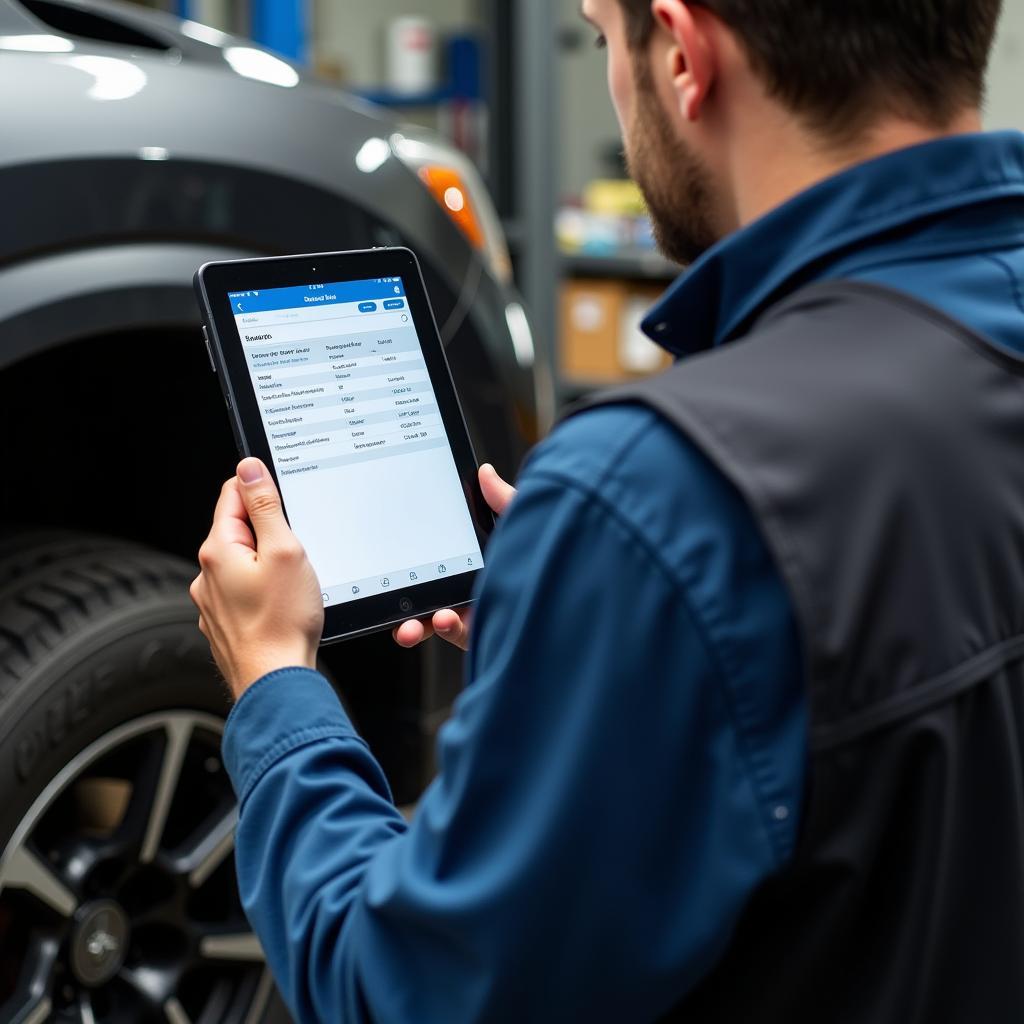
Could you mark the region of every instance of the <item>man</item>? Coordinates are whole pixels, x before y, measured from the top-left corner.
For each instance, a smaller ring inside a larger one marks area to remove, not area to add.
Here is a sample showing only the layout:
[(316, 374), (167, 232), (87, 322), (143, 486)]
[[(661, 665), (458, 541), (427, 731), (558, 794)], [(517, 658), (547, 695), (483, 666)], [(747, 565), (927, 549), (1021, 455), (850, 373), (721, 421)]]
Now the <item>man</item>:
[(1000, 0), (584, 0), (584, 13), (608, 48), (609, 82), (633, 173), (645, 192), (665, 252), (692, 265), (648, 318), (649, 333), (683, 360), (665, 376), (571, 417), (530, 458), (515, 498), (489, 468), (480, 476), (490, 503), (505, 515), (492, 543), (473, 625), (450, 611), (398, 630), (398, 642), (412, 646), (433, 631), (470, 649), (468, 684), (440, 738), (439, 776), (408, 826), (393, 808), (380, 770), (314, 666), (321, 619), (319, 589), (263, 466), (249, 459), (224, 489), (193, 592), (219, 664), (239, 701), (225, 732), (225, 756), (242, 805), (236, 848), (242, 897), (286, 998), (301, 1021), (692, 1021), (1018, 1021), (1024, 1018), (1024, 674), (1024, 388), (1024, 140), (1016, 134), (981, 135), (979, 109)]

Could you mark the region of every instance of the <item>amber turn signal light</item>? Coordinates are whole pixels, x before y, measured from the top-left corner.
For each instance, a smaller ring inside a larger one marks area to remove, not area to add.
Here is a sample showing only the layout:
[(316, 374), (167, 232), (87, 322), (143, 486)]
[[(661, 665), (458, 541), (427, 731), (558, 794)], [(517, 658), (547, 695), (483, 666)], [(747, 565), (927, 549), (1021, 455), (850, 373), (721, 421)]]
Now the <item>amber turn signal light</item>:
[(419, 168), (418, 174), (431, 193), (476, 249), (483, 251), (486, 245), (485, 235), (468, 190), (459, 173), (448, 167), (430, 165)]

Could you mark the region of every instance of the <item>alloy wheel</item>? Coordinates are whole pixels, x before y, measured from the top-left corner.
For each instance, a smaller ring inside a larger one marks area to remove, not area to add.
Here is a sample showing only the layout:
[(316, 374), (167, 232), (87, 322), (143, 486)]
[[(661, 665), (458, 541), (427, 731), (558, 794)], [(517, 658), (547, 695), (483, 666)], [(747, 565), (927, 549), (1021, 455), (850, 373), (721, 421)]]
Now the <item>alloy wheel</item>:
[(44, 1021), (104, 1024), (256, 1024), (260, 1021), (273, 989), (259, 943), (246, 922), (238, 896), (232, 855), (238, 808), (219, 751), (223, 722), (215, 716), (193, 711), (167, 711), (128, 722), (99, 738), (64, 767), (29, 808), (0, 859), (0, 1019), (15, 1024), (40, 1024)]

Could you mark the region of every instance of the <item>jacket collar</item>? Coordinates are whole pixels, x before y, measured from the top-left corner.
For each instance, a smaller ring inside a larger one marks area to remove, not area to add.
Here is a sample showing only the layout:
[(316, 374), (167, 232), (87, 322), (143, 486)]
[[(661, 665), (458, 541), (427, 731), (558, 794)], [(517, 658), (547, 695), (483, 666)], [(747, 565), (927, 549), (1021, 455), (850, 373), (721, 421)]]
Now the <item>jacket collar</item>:
[[(1009, 197), (1024, 198), (1024, 134), (1013, 131), (955, 136), (904, 149), (850, 168), (810, 188), (717, 244), (680, 276), (645, 319), (642, 327), (650, 337), (675, 355), (687, 355), (727, 342), (743, 332), (765, 307), (802, 285), (822, 277), (852, 249), (878, 249), (880, 259), (897, 254), (909, 227), (922, 227), (940, 215)], [(931, 246), (942, 245), (933, 228)]]

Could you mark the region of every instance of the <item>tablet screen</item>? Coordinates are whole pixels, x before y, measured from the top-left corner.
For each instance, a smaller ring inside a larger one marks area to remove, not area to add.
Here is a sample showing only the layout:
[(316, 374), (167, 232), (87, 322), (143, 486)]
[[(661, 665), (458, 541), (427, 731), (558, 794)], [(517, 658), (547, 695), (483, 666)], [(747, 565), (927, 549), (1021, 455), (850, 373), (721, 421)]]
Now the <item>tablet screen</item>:
[(229, 293), (230, 303), (291, 525), (305, 547), (322, 586), (325, 605), (333, 606), (480, 569), (483, 558), (408, 303), (402, 277), (373, 279)]

